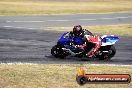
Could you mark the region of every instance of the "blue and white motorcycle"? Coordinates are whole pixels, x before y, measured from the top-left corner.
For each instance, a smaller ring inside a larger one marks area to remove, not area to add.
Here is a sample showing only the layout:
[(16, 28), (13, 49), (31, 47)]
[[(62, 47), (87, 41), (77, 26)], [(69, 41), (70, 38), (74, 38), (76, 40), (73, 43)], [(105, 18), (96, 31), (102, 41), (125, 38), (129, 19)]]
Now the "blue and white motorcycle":
[[(87, 43), (85, 47), (85, 48), (82, 49), (75, 47), (72, 46), (76, 43), (76, 45), (83, 45), (83, 41), (82, 38), (78, 37), (75, 37), (73, 38), (69, 36), (70, 34), (70, 32), (67, 32), (62, 35), (59, 39), (56, 45), (52, 47), (51, 52), (52, 55), (57, 58), (65, 58), (65, 57), (70, 55), (81, 58), (82, 60), (84, 56), (85, 57), (88, 57), (88, 54), (94, 45), (95, 45), (94, 42), (89, 41), (90, 39), (86, 36), (95, 36), (92, 33), (87, 30), (87, 32), (85, 36), (87, 41)], [(105, 59), (109, 60), (116, 54), (116, 50), (114, 44), (119, 40), (118, 36), (112, 35), (104, 35), (100, 37), (99, 35), (100, 39), (101, 37), (101, 42), (102, 42), (100, 47), (96, 52), (94, 56), (100, 60), (107, 60)], [(87, 53), (82, 53), (85, 52)], [(74, 40), (74, 44), (73, 42)]]

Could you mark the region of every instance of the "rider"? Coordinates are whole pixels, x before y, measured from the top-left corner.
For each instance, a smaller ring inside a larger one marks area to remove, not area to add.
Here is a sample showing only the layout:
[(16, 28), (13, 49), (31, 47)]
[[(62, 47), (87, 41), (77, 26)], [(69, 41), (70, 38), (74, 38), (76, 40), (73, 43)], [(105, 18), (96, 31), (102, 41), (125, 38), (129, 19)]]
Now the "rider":
[[(86, 39), (85, 35), (90, 35), (90, 39), (92, 37), (93, 40), (96, 40), (98, 39), (98, 37), (93, 35), (90, 31), (84, 29), (83, 30), (81, 25), (80, 25), (76, 25), (73, 27), (73, 31), (70, 32), (70, 35), (73, 37), (78, 36), (82, 38), (83, 42), (83, 44), (81, 48), (84, 48), (85, 47), (87, 42)], [(100, 45), (101, 41), (102, 40), (98, 41), (99, 42), (96, 41), (96, 42), (94, 46), (92, 46), (92, 50), (91, 48), (90, 52), (88, 52), (88, 55), (90, 58), (94, 56), (95, 53), (99, 48), (101, 44)], [(84, 52), (87, 56), (87, 52), (84, 51)], [(89, 41), (90, 41), (90, 40), (89, 39)]]

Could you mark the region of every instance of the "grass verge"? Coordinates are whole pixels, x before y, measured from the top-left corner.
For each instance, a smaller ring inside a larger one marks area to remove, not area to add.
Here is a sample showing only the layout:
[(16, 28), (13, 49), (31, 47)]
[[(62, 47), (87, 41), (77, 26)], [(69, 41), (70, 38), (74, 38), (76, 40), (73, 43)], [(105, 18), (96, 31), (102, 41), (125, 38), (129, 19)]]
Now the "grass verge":
[[(110, 34), (115, 35), (128, 36), (132, 36), (132, 24), (121, 24), (117, 25), (106, 25), (92, 26), (87, 26), (83, 27), (94, 33), (108, 34), (109, 35)], [(48, 30), (52, 30), (63, 31), (72, 31), (72, 27), (49, 27)]]
[(70, 0), (67, 2), (61, 1), (61, 0), (57, 2), (53, 0), (48, 1), (42, 0), (0, 0), (0, 15), (43, 15), (64, 14), (81, 14), (96, 13), (100, 13), (117, 12), (132, 12), (132, 4), (131, 6), (132, 0), (93, 0), (95, 1), (90, 0), (86, 2), (70, 2)]
[[(14, 64), (10, 65), (4, 64), (0, 64), (0, 88), (43, 88), (79, 88), (80, 86), (76, 83), (75, 78), (77, 73), (77, 69), (78, 69), (80, 65), (68, 65), (62, 64), (64, 65), (50, 64), (29, 64)], [(110, 74), (108, 73), (117, 74), (128, 74), (132, 75), (132, 66), (114, 66), (100, 65), (96, 65), (88, 64), (84, 66), (87, 68), (87, 73), (102, 74)], [(132, 83), (128, 84), (91, 84), (87, 84), (81, 87), (86, 88), (123, 88), (130, 88), (132, 85)]]

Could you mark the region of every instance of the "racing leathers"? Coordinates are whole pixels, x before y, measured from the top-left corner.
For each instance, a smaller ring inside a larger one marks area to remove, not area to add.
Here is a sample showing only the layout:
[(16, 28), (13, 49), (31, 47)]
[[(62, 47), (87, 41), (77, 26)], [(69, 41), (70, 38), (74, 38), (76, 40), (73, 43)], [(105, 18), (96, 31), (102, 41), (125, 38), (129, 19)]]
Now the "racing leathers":
[(76, 43), (74, 43), (76, 47), (83, 49), (83, 52), (82, 53), (90, 58), (92, 58), (97, 50), (100, 48), (101, 44), (101, 38), (99, 36), (95, 36), (89, 31), (85, 29), (81, 30), (81, 31), (80, 35), (76, 35), (72, 32), (69, 33), (69, 36), (74, 38), (76, 36), (80, 37), (81, 39), (82, 37), (83, 44), (81, 45), (76, 45)]

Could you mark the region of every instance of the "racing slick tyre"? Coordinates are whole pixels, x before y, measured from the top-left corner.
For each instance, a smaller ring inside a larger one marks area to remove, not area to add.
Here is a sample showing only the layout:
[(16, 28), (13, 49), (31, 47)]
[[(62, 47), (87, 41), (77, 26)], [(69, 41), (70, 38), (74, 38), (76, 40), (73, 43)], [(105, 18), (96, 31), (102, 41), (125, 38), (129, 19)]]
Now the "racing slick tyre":
[(104, 53), (101, 55), (96, 56), (100, 59), (98, 60), (110, 60), (113, 56), (114, 58), (115, 53), (116, 55), (116, 50), (114, 46), (112, 45), (110, 46), (106, 46), (108, 53)]
[(57, 58), (64, 58), (65, 57), (64, 52), (60, 46), (56, 45), (52, 47), (51, 52), (52, 55)]
[(86, 77), (82, 75), (78, 76), (76, 76), (76, 80), (79, 85), (84, 85), (87, 81)]

